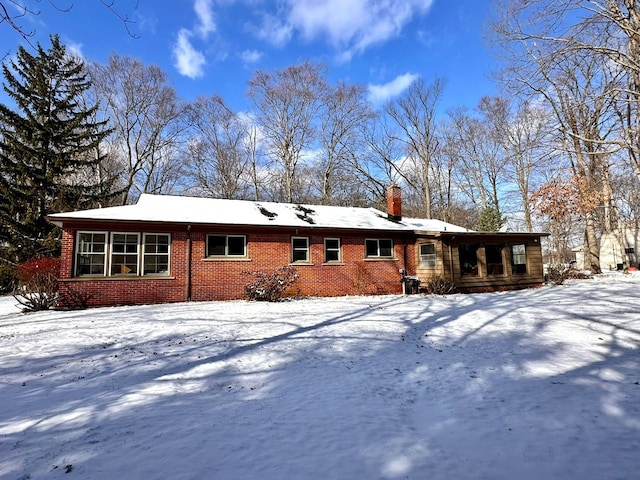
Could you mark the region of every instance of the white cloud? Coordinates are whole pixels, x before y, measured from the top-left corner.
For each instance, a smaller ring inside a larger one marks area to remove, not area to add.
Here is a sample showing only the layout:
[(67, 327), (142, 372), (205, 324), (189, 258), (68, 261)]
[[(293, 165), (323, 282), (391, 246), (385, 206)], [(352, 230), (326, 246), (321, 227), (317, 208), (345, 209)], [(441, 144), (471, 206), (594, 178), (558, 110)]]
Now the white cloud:
[(256, 50), (244, 50), (240, 55), (241, 58), (244, 63), (251, 64), (258, 62), (262, 57), (263, 53)]
[(192, 29), (182, 28), (178, 33), (176, 42), (173, 47), (173, 52), (174, 64), (180, 74), (192, 78), (198, 78), (204, 75), (204, 66), (206, 62), (204, 54), (193, 46), (193, 36), (197, 34), (199, 38), (206, 40), (209, 35), (216, 30), (216, 26), (213, 13), (213, 0), (194, 0), (193, 7), (198, 21)]
[(386, 41), (398, 35), (414, 16), (426, 13), (431, 7), (433, 0), (351, 0), (347, 2), (343, 0), (327, 0), (320, 2), (316, 0), (287, 0), (290, 10), (287, 18), (290, 26), (300, 31), (304, 38), (308, 40), (324, 39), (335, 48), (346, 50), (341, 56), (348, 60), (353, 54), (361, 52), (371, 45)]
[(82, 51), (83, 45), (82, 43), (78, 43), (73, 41), (68, 41), (64, 44), (68, 52), (79, 59), (86, 60), (86, 59)]
[(275, 46), (280, 47), (286, 45), (291, 38), (293, 33), (292, 26), (289, 24), (272, 15), (264, 15), (262, 18), (262, 24), (257, 31), (257, 36)]
[(191, 39), (192, 33), (186, 29), (181, 29), (178, 34), (177, 41), (173, 48), (173, 56), (175, 61), (174, 65), (178, 70), (180, 74), (195, 79), (203, 76), (204, 72), (203, 68), (206, 63), (204, 55), (193, 47), (191, 43)]
[(393, 80), (387, 83), (380, 85), (369, 85), (368, 89), (369, 91), (369, 100), (375, 105), (379, 105), (399, 95), (410, 86), (413, 82), (419, 78), (419, 75), (411, 73), (407, 73), (397, 77)]
[(195, 29), (202, 38), (207, 38), (208, 35), (216, 30), (216, 26), (213, 15), (212, 4), (212, 0), (195, 0), (194, 7), (199, 22)]

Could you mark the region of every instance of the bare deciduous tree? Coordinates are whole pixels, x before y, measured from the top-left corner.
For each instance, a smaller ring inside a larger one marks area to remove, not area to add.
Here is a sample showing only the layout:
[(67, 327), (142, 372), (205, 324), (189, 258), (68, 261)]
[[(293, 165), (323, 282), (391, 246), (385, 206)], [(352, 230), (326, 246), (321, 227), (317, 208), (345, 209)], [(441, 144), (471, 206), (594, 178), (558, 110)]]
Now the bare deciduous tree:
[(455, 165), (455, 178), (457, 186), (463, 191), (479, 212), (488, 209), (493, 209), (502, 214), (500, 186), (504, 183), (506, 176), (505, 167), (507, 160), (498, 135), (482, 111), (482, 100), (479, 109), (480, 116), (473, 115), (464, 109), (454, 109), (449, 112), (449, 119), (450, 123), (448, 141), (453, 143), (447, 147), (451, 155), (457, 155), (454, 161)]
[[(502, 204), (512, 203), (511, 208), (522, 213), (525, 230), (530, 232), (534, 231), (532, 213), (529, 199), (535, 188), (541, 182), (538, 178), (541, 169), (550, 167), (550, 150), (551, 146), (545, 143), (551, 127), (548, 112), (539, 106), (534, 106), (533, 102), (526, 100), (519, 103), (514, 107), (510, 101), (502, 97), (487, 97), (482, 100), (480, 110), (494, 132), (499, 143), (504, 151), (507, 170), (509, 177), (502, 187), (506, 190), (504, 195), (507, 201)], [(514, 186), (519, 195), (511, 196), (511, 190)], [(511, 202), (508, 197), (514, 197)]]
[(439, 144), (439, 140), (436, 130), (436, 118), (437, 108), (444, 89), (445, 83), (443, 79), (437, 79), (428, 86), (423, 79), (419, 79), (410, 86), (405, 94), (385, 107), (385, 112), (398, 126), (400, 133), (396, 140), (404, 144), (405, 159), (398, 171), (409, 185), (418, 192), (421, 198), (421, 214), (429, 218), (433, 217), (432, 206), (432, 185), (433, 181), (432, 168)]
[[(351, 186), (354, 184), (349, 159), (359, 156), (358, 149), (363, 145), (362, 135), (363, 125), (372, 120), (375, 115), (365, 97), (365, 89), (360, 85), (353, 85), (342, 82), (334, 87), (327, 86), (323, 97), (320, 124), (320, 157), (315, 166), (318, 171), (319, 180), (318, 185), (320, 204), (342, 203), (350, 199), (353, 193)], [(345, 198), (345, 192), (349, 198)]]
[(173, 88), (167, 85), (166, 75), (158, 66), (147, 66), (135, 59), (112, 54), (107, 65), (92, 64), (91, 71), (97, 95), (105, 109), (105, 117), (109, 118), (113, 133), (110, 139), (110, 146), (122, 164), (123, 176), (123, 187), (122, 204), (126, 203), (141, 193), (167, 193), (172, 191), (183, 175), (183, 163), (179, 161), (181, 144), (186, 126), (185, 117), (186, 109)]
[[(19, 35), (28, 43), (33, 46), (31, 40), (36, 31), (24, 26), (23, 20), (30, 21), (31, 18), (41, 15), (41, 10), (27, 0), (2, 0), (0, 3), (0, 24), (5, 23)], [(131, 31), (130, 27), (133, 22), (128, 15), (116, 7), (116, 0), (99, 0), (102, 5), (121, 21), (130, 36), (135, 37), (137, 36)], [(71, 11), (74, 6), (71, 4), (66, 5), (61, 2), (59, 3), (55, 0), (49, 0), (49, 3), (54, 10), (63, 13), (67, 13)]]
[(282, 70), (277, 70), (273, 73), (257, 71), (249, 81), (249, 96), (253, 101), (256, 112), (256, 120), (261, 129), (269, 153), (282, 169), (282, 184), (285, 202), (294, 202), (301, 193), (295, 190), (301, 185), (298, 176), (299, 165), (306, 152), (310, 150), (316, 141), (318, 113), (322, 105), (322, 95), (327, 85), (323, 76), (324, 66), (306, 62), (299, 65), (290, 66)]
[(250, 162), (246, 149), (247, 133), (244, 122), (226, 105), (221, 97), (214, 95), (208, 97), (200, 96), (189, 108), (189, 122), (194, 134), (190, 140), (188, 149), (198, 190), (206, 194), (219, 198), (247, 198), (249, 194), (250, 183), (246, 182), (249, 172)]
[[(596, 220), (599, 208), (605, 230), (610, 230), (615, 222), (609, 170), (611, 156), (620, 148), (622, 136), (616, 135), (614, 112), (620, 112), (621, 92), (626, 92), (629, 99), (635, 95), (632, 79), (638, 70), (638, 57), (628, 56), (628, 49), (633, 50), (639, 33), (625, 30), (632, 27), (639, 10), (635, 1), (597, 0), (570, 0), (562, 3), (539, 0), (512, 0), (503, 2), (503, 16), (494, 25), (497, 40), (501, 42), (509, 62), (504, 77), (511, 86), (518, 85), (543, 99), (554, 115), (561, 144), (557, 147), (571, 160), (570, 176), (577, 179), (578, 191), (583, 198), (581, 204), (589, 205), (594, 197), (598, 200), (592, 209), (583, 210), (585, 225), (585, 245), (587, 252), (587, 266), (594, 272), (600, 272), (598, 239)], [(634, 129), (633, 106), (628, 106), (627, 132)], [(633, 158), (633, 145), (624, 146)]]

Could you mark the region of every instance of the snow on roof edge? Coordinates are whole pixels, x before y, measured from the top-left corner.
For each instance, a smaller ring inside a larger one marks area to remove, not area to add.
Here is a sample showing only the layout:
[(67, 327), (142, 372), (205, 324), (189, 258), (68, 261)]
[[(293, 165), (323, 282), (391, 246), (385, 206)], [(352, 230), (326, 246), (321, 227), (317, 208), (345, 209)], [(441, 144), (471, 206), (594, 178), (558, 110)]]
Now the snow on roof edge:
[[(161, 195), (144, 193), (140, 196), (136, 204), (60, 213), (48, 215), (46, 219), (61, 227), (63, 222), (73, 220), (90, 221), (117, 221), (244, 226), (310, 228), (393, 231), (398, 232), (416, 232), (495, 234), (499, 232), (478, 232), (436, 219), (405, 217), (398, 221), (389, 219), (387, 213), (372, 207), (349, 207), (261, 201), (220, 199), (174, 195)], [(529, 232), (508, 232), (512, 234), (524, 233), (536, 234)]]

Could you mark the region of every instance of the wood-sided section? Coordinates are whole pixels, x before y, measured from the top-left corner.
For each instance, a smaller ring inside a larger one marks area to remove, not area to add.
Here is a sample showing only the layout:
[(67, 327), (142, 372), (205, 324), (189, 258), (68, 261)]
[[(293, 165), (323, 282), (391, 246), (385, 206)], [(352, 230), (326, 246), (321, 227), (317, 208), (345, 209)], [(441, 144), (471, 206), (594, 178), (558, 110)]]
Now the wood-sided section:
[(430, 277), (440, 276), (453, 282), (460, 292), (487, 291), (530, 287), (542, 284), (544, 279), (541, 238), (547, 234), (535, 233), (460, 232), (417, 232), (415, 252), (416, 273), (423, 283)]

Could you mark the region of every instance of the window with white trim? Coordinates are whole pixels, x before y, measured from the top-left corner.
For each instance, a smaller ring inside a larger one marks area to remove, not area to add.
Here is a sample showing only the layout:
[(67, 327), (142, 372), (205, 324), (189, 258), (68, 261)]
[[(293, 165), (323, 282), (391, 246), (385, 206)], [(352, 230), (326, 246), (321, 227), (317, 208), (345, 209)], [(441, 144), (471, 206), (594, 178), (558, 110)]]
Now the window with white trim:
[(76, 246), (75, 276), (94, 275), (105, 276), (106, 262), (107, 242), (108, 232), (85, 232), (81, 231), (77, 233)]
[(143, 275), (169, 275), (170, 241), (170, 234), (145, 233), (143, 236)]
[(309, 241), (309, 237), (292, 237), (291, 241), (292, 255), (292, 263), (301, 262), (310, 262)]
[(206, 256), (211, 258), (222, 257), (246, 257), (246, 245), (247, 243), (245, 235), (207, 235), (207, 241)]
[(138, 275), (139, 249), (139, 233), (114, 233), (111, 234), (111, 248), (110, 271), (110, 275)]
[(167, 233), (114, 232), (90, 231), (79, 231), (76, 235), (74, 276), (78, 277), (91, 275), (100, 276), (110, 276), (169, 275), (170, 267), (170, 252), (171, 236)]
[(365, 254), (366, 258), (393, 258), (393, 241), (390, 239), (365, 239)]
[(341, 244), (339, 238), (325, 238), (324, 241), (325, 263), (340, 262), (341, 260)]
[(420, 253), (420, 266), (424, 268), (434, 268), (437, 266), (436, 247), (435, 243), (424, 243), (419, 245)]

